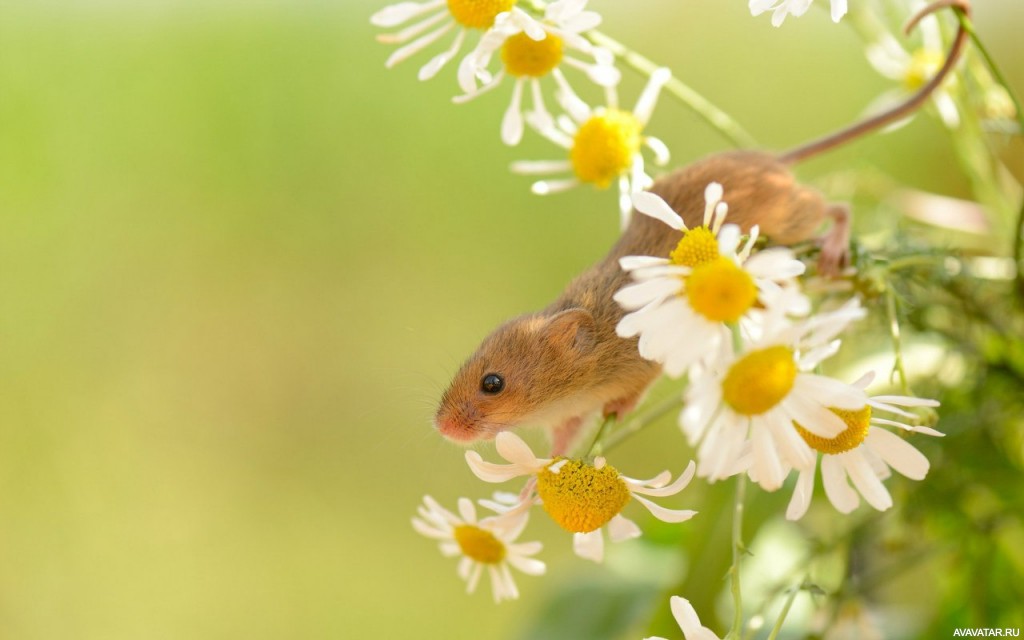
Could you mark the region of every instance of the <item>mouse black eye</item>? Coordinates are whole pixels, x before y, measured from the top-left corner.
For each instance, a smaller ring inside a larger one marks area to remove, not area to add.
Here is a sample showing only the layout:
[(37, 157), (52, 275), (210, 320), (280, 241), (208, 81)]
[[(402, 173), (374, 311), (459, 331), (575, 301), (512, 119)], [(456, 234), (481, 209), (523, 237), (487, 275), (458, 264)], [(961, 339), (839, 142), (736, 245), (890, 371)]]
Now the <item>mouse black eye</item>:
[(489, 373), (484, 376), (481, 382), (481, 389), (484, 393), (493, 395), (502, 391), (504, 387), (504, 380), (499, 374)]

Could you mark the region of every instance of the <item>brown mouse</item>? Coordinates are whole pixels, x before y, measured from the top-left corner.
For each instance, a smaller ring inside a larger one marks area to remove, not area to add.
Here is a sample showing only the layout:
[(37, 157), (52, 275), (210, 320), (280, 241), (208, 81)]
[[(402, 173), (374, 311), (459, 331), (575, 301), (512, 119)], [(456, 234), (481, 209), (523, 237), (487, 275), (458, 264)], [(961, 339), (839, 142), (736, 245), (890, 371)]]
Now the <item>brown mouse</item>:
[[(458, 371), (442, 398), (434, 420), (438, 431), (447, 439), (464, 443), (493, 438), (498, 432), (526, 424), (549, 427), (553, 437), (553, 455), (565, 455), (584, 420), (598, 411), (620, 417), (631, 410), (660, 372), (660, 365), (640, 357), (635, 340), (618, 337), (615, 328), (624, 313), (612, 296), (631, 280), (619, 265), (619, 258), (628, 255), (668, 256), (683, 234), (650, 217), (634, 212), (630, 223), (606, 257), (572, 281), (558, 299), (540, 311), (515, 318), (495, 329)], [(652, 187), (691, 227), (702, 225), (705, 189), (710, 182), (721, 183), (729, 206), (728, 221), (747, 231), (754, 225), (775, 244), (790, 244), (814, 238), (821, 225), (830, 218), (833, 226), (823, 238), (819, 264), (822, 271), (835, 273), (846, 260), (850, 218), (846, 205), (828, 204), (819, 192), (798, 184), (787, 166), (822, 152), (904, 117), (918, 108), (943, 81), (960, 57), (967, 34), (962, 24), (943, 66), (929, 82), (905, 102), (888, 111), (780, 155), (759, 151), (732, 151), (706, 157), (657, 180)], [(937, 0), (917, 13), (907, 24), (908, 32), (923, 16), (950, 5), (968, 14), (969, 0)]]

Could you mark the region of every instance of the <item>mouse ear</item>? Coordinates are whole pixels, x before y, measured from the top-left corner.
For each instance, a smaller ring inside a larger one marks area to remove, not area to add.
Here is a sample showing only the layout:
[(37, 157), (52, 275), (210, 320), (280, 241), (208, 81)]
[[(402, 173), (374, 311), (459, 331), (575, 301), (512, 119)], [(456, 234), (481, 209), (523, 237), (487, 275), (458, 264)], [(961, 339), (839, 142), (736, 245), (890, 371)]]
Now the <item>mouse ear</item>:
[(548, 320), (543, 330), (546, 338), (552, 345), (567, 350), (571, 349), (582, 352), (588, 352), (594, 348), (596, 341), (595, 329), (593, 316), (588, 310), (581, 308), (571, 308), (558, 313)]

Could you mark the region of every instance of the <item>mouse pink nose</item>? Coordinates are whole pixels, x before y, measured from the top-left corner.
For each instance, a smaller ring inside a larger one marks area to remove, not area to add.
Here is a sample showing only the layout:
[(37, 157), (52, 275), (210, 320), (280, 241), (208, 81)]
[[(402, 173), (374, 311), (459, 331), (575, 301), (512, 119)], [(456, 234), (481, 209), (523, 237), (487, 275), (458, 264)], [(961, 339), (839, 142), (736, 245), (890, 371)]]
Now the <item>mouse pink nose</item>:
[(450, 440), (462, 442), (466, 442), (474, 440), (475, 436), (470, 426), (464, 421), (453, 415), (439, 415), (435, 417), (435, 426), (441, 435)]

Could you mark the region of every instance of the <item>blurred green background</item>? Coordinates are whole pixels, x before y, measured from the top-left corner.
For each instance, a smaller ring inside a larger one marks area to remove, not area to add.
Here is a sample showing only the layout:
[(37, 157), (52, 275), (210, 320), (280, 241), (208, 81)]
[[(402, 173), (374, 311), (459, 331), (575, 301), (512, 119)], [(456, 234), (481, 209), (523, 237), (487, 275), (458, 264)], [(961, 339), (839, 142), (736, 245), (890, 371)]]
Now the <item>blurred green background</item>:
[[(548, 577), (518, 577), (523, 599), (495, 607), (487, 585), (471, 597), (432, 543), (412, 533), (408, 519), (425, 491), (452, 507), (458, 495), (481, 496), (490, 489), (470, 476), (459, 448), (441, 441), (429, 426), (435, 400), (458, 364), (494, 325), (512, 315), (544, 305), (573, 275), (602, 254), (618, 232), (613, 195), (588, 189), (543, 199), (529, 195), (527, 179), (507, 173), (512, 159), (556, 157), (554, 147), (530, 138), (517, 150), (501, 146), (497, 130), (509, 87), (464, 106), (453, 106), (454, 67), (425, 84), (414, 79), (428, 52), (385, 72), (389, 47), (376, 43), (368, 17), (387, 0), (117, 1), (6, 0), (0, 11), (0, 638), (517, 638), (557, 588), (568, 583), (608, 580), (645, 582), (615, 558), (601, 571), (571, 557), (568, 538), (539, 519), (526, 535), (545, 539)], [(777, 29), (748, 15), (745, 2), (593, 1), (608, 32), (660, 62), (735, 116), (768, 148), (784, 148), (852, 120), (887, 84), (865, 62), (859, 38), (818, 9)], [(921, 118), (905, 129), (815, 161), (801, 171), (808, 180), (863, 158), (912, 185), (954, 196), (967, 193), (948, 142), (935, 122)], [(978, 29), (1017, 87), (1024, 86), (1020, 2), (978, 2)], [(663, 99), (649, 128), (672, 147), (676, 166), (727, 144), (679, 105)], [(636, 477), (684, 467), (679, 435), (668, 421), (623, 446), (617, 465)], [(621, 96), (631, 105), (641, 84), (629, 77)]]

